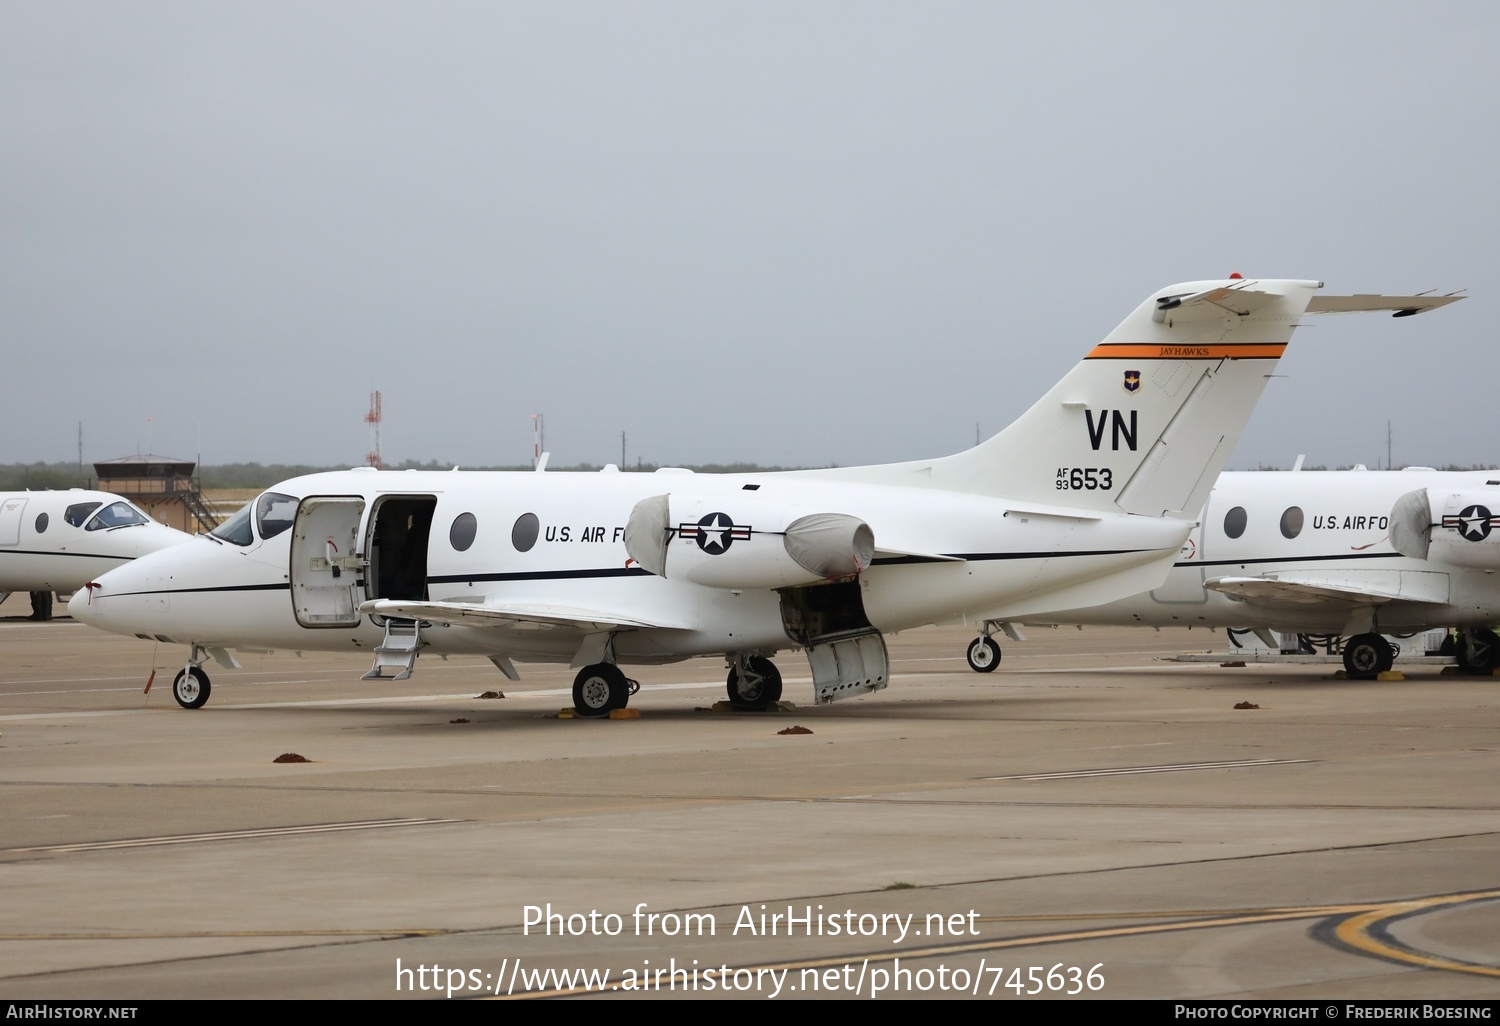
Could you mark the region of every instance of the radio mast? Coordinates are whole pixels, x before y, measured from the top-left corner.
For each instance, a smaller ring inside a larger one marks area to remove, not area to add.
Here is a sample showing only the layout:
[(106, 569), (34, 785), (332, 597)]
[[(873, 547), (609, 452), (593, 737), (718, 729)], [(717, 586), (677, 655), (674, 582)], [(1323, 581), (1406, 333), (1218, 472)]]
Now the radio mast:
[(372, 450), (366, 454), (366, 464), (377, 469), (383, 469), (380, 440), (380, 425), (382, 417), (381, 398), (381, 392), (377, 390), (371, 393), (369, 410), (363, 419), (371, 426), (372, 438)]

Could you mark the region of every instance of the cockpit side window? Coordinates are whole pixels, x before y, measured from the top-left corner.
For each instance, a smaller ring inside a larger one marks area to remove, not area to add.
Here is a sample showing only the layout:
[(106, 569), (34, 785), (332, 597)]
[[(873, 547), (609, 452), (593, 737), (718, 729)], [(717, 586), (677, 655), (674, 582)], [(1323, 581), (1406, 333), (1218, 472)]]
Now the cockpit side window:
[(105, 506), (87, 523), (85, 530), (92, 531), (139, 525), (149, 523), (149, 519), (128, 502), (118, 501)]
[(74, 527), (81, 527), (90, 514), (94, 512), (103, 503), (95, 501), (96, 502), (86, 502), (69, 505), (66, 509), (64, 515), (65, 522)]
[(235, 545), (248, 546), (254, 542), (257, 533), (262, 540), (272, 538), (290, 528), (295, 518), (298, 502), (295, 498), (280, 493), (266, 492), (240, 509), (235, 515), (211, 532), (211, 536)]
[(263, 540), (271, 538), (287, 530), (292, 526), (298, 506), (298, 499), (279, 493), (267, 492), (260, 496), (255, 502), (257, 530)]
[(248, 503), (229, 519), (210, 532), (212, 537), (239, 546), (248, 546), (254, 541), (251, 525), (254, 503)]

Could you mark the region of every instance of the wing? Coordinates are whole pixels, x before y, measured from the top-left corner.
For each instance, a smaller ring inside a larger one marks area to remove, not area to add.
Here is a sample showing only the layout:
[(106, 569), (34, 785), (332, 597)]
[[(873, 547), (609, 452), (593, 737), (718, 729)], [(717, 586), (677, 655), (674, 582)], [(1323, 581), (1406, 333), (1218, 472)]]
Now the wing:
[(621, 629), (692, 629), (693, 624), (659, 619), (646, 620), (602, 610), (544, 604), (512, 603), (504, 604), (390, 600), (380, 599), (362, 603), (359, 608), (362, 613), (399, 618), (423, 620), (474, 627), (516, 631), (568, 630), (594, 632)]
[(1263, 606), (1314, 605), (1349, 607), (1401, 602), (1444, 604), (1448, 603), (1448, 575), (1424, 571), (1374, 570), (1370, 571), (1288, 571), (1253, 577), (1225, 577), (1205, 581), (1205, 587)]

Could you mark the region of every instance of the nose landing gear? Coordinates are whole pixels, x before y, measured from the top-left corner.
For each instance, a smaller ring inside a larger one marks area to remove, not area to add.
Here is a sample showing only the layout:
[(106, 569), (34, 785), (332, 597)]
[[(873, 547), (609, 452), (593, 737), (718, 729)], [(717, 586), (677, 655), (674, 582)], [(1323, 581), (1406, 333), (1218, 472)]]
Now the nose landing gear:
[(190, 664), (177, 674), (173, 682), (172, 689), (173, 697), (182, 708), (189, 709), (201, 708), (209, 700), (211, 689), (210, 681), (206, 673), (196, 666)]

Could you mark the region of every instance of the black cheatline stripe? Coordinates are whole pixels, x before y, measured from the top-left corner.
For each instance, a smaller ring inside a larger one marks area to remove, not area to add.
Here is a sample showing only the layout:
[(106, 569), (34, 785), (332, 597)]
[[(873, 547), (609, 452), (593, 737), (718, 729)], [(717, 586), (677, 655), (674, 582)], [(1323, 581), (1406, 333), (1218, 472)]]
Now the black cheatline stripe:
[(1400, 553), (1371, 552), (1373, 553), (1357, 553), (1284, 557), (1269, 557), (1207, 561), (1188, 561), (1175, 563), (1175, 567), (1250, 565), (1338, 560), (1349, 560), (1387, 558), (1400, 558)]
[(119, 560), (125, 562), (132, 560), (135, 556), (77, 552), (62, 552), (43, 550), (27, 550), (0, 548), (0, 555), (28, 555), (51, 556), (68, 556), (80, 558), (94, 558)]
[[(650, 576), (650, 572), (640, 567), (523, 572), (464, 574), (452, 574), (428, 577), (428, 583), (461, 583), (481, 581), (508, 581)], [(919, 556), (903, 556), (878, 558), (872, 561), (872, 565), (888, 565), (1012, 559), (1049, 558), (1077, 556), (1127, 554), (1152, 550), (1128, 550), (1103, 550), (1007, 553), (964, 553), (942, 554), (943, 558), (930, 558)]]
[(218, 586), (183, 589), (164, 589), (147, 591), (108, 593), (101, 590), (94, 596), (98, 599), (150, 595), (176, 595), (202, 593), (290, 590), (290, 584), (286, 582), (281, 583), (231, 586)]
[(453, 574), (427, 577), (428, 583), (453, 583), (571, 579), (591, 579), (617, 577), (652, 576), (649, 571), (638, 567), (614, 568), (518, 572), (504, 572), (469, 574)]
[[(545, 571), (454, 574), (427, 577), (428, 584), (547, 580), (596, 579), (605, 578), (651, 576), (650, 571), (637, 567)], [(1154, 551), (1125, 549), (1121, 550), (1096, 550), (1006, 553), (964, 553), (946, 554), (946, 559), (929, 559), (917, 556), (903, 556), (873, 560), (874, 565), (921, 563), (945, 563), (957, 560), (970, 561), (1058, 558), (1062, 557), (1130, 554)], [(203, 593), (288, 590), (291, 584), (283, 582), (275, 584), (224, 586), (103, 594), (99, 597), (120, 597), (157, 594), (168, 595)]]
[(1122, 549), (1118, 550), (1086, 550), (994, 553), (943, 553), (937, 558), (909, 555), (877, 558), (872, 561), (872, 565), (891, 565), (925, 563), (944, 563), (958, 561), (1012, 560), (1021, 559), (1044, 559), (1079, 556), (1120, 555), (1150, 552), (1155, 550)]

